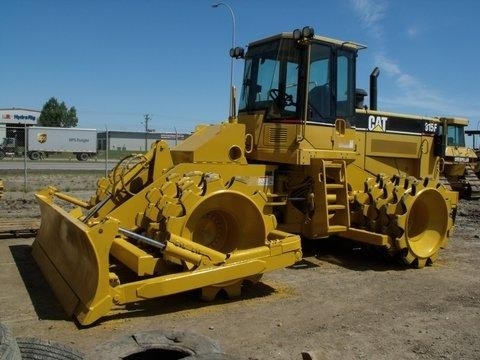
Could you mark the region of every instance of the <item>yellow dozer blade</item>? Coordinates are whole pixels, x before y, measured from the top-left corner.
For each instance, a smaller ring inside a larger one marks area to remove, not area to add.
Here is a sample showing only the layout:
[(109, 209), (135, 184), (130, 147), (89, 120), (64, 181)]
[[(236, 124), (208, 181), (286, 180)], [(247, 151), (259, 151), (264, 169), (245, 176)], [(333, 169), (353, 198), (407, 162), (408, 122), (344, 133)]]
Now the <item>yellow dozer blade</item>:
[(32, 246), (32, 254), (49, 284), (63, 307), (69, 316), (74, 314), (81, 324), (88, 325), (110, 310), (115, 293), (111, 289), (109, 275), (109, 251), (114, 238), (118, 231), (118, 221), (109, 219), (100, 224), (90, 228), (72, 216), (52, 202), (52, 198), (38, 193), (37, 198), (40, 205), (42, 217), (40, 229)]
[(203, 299), (213, 299), (221, 289), (230, 297), (239, 296), (243, 281), (258, 281), (263, 273), (292, 265), (302, 258), (300, 236), (279, 231), (267, 197), (259, 188), (266, 168), (239, 164), (186, 164), (173, 166), (167, 145), (161, 143), (145, 155), (141, 155), (133, 165), (113, 170), (109, 178), (103, 178), (98, 183), (97, 193), (88, 203), (49, 187), (35, 194), (41, 210), (41, 226), (32, 247), (33, 257), (67, 313), (76, 317), (81, 325), (88, 325), (125, 304), (200, 288)]

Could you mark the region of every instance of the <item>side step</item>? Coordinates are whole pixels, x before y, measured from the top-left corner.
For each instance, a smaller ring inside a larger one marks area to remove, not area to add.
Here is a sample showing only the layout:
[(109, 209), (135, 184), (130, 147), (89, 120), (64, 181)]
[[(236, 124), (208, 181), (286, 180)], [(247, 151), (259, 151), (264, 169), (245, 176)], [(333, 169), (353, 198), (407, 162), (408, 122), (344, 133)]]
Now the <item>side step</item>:
[(350, 217), (346, 176), (346, 165), (345, 161), (329, 161), (321, 160), (321, 170), (319, 174), (319, 179), (318, 188), (316, 192), (320, 196), (320, 200), (316, 202), (317, 208), (328, 233), (336, 233), (346, 231), (350, 223)]

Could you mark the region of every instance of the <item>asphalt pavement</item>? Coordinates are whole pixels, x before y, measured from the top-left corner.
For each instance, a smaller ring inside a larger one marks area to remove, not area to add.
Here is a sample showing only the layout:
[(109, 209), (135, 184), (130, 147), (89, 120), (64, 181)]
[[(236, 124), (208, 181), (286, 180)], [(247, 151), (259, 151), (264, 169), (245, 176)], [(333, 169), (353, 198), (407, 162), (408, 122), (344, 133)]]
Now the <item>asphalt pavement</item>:
[(118, 160), (111, 160), (107, 162), (104, 160), (97, 160), (79, 161), (75, 159), (69, 160), (54, 160), (48, 159), (32, 161), (33, 160), (24, 160), (3, 158), (5, 159), (0, 160), (0, 170), (67, 170), (75, 170), (79, 171), (98, 170), (100, 171), (105, 169), (110, 170), (118, 163)]

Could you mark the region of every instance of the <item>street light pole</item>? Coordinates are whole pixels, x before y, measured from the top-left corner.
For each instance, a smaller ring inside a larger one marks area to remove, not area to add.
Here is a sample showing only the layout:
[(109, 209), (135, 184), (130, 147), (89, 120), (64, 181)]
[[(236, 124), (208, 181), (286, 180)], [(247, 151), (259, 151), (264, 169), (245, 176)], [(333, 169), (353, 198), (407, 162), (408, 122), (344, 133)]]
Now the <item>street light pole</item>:
[[(233, 83), (234, 73), (234, 60), (232, 56), (230, 67), (230, 97), (229, 114), (229, 118), (233, 118), (236, 114), (236, 111), (234, 101), (234, 87)], [(229, 4), (222, 2), (218, 2), (220, 3), (213, 4), (212, 7), (215, 8), (222, 6), (226, 7), (229, 11), (232, 19), (232, 40), (231, 49), (235, 48), (235, 37), (236, 25), (235, 16), (233, 10)]]
[(145, 152), (147, 152), (148, 136), (149, 129), (148, 124), (151, 119), (151, 118), (150, 114), (146, 114), (144, 115), (145, 135)]

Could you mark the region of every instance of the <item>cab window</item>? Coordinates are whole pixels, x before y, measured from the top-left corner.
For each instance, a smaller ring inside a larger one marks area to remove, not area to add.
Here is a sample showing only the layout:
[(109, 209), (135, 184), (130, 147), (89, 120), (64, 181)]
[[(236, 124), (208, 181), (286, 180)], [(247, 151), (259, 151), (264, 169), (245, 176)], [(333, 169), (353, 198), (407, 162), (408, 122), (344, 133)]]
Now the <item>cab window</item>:
[(264, 43), (249, 49), (246, 57), (245, 68), (245, 72), (239, 110), (248, 112), (260, 110), (265, 110), (265, 119), (299, 119), (298, 99), (299, 53), (293, 40), (289, 39), (280, 39), (280, 40)]
[(465, 141), (464, 126), (462, 126), (448, 125), (447, 130), (447, 146), (452, 146), (465, 147)]

